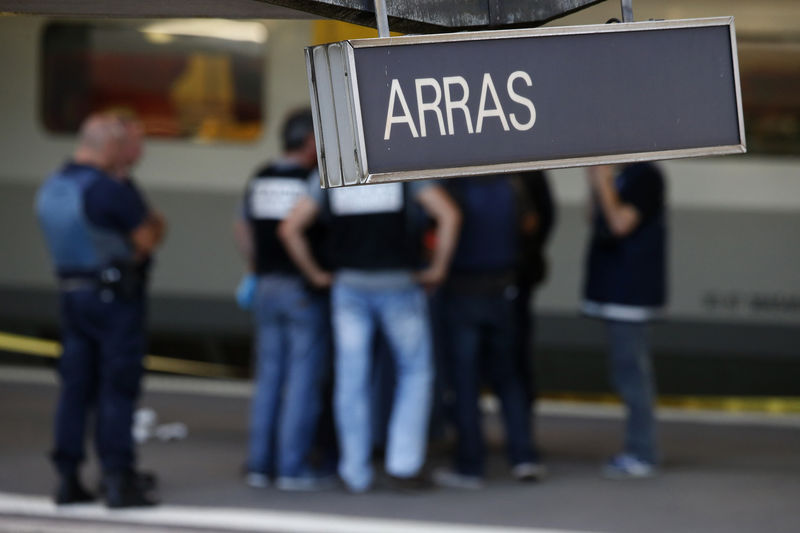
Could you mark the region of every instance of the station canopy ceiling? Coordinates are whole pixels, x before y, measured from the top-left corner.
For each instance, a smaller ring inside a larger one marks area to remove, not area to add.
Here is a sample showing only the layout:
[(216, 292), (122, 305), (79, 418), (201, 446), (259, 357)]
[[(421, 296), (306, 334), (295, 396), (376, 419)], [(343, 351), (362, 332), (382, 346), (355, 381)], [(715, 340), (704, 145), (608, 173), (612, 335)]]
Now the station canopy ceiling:
[[(167, 17), (202, 17), (275, 19), (328, 18), (368, 26), (375, 27), (374, 2), (369, 0), (105, 0), (0, 0), (0, 12), (8, 13), (71, 16), (132, 17), (150, 18)], [(391, 29), (403, 33), (424, 33), (537, 26), (604, 0), (385, 0)]]

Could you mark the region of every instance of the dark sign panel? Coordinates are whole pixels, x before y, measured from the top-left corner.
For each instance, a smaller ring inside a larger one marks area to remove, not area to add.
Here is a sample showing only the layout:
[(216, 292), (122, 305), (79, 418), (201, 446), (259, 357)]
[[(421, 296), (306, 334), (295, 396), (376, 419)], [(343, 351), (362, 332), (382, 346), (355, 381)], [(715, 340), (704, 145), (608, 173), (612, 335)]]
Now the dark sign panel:
[(330, 186), (431, 177), (472, 175), (528, 169), (741, 152), (745, 151), (740, 101), (737, 62), (732, 18), (657, 22), (348, 41), (311, 49), (308, 54), (313, 98), (316, 105), (324, 186)]

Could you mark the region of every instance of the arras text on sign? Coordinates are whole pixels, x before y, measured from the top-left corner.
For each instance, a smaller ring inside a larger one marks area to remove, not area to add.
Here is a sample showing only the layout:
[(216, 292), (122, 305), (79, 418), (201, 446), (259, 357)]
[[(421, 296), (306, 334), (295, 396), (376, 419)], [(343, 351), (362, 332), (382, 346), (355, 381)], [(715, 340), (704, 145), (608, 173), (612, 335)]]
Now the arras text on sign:
[[(497, 92), (491, 73), (483, 73), (478, 111), (474, 119), (474, 128), (472, 114), (468, 106), (470, 95), (470, 86), (463, 76), (453, 76), (443, 77), (441, 81), (434, 78), (418, 78), (414, 80), (417, 115), (415, 120), (398, 79), (392, 79), (387, 109), (384, 140), (390, 140), (393, 126), (405, 125), (414, 138), (427, 137), (426, 113), (434, 114), (439, 135), (454, 135), (455, 131), (454, 123), (465, 124), (468, 134), (481, 133), (486, 119), (497, 119), (505, 131), (509, 131), (511, 127), (518, 131), (525, 131), (532, 128), (536, 120), (536, 110), (532, 100), (515, 91), (515, 81), (517, 87), (524, 86), (529, 87), (533, 85), (530, 75), (523, 70), (513, 71), (507, 78), (505, 88), (508, 96), (513, 102), (527, 109), (522, 113), (511, 112), (506, 114)], [(455, 113), (462, 113), (464, 121), (454, 121)], [(458, 90), (454, 90), (455, 85), (460, 87), (460, 99)], [(398, 114), (394, 114), (399, 104)]]

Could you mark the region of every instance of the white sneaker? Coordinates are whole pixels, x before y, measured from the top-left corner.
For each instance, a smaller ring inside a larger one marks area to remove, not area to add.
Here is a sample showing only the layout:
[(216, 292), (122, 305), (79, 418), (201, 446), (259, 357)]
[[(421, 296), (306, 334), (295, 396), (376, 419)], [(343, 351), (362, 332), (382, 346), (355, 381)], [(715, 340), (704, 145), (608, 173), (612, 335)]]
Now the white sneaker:
[(435, 484), (442, 487), (462, 489), (473, 490), (478, 490), (484, 488), (484, 482), (482, 477), (476, 476), (465, 475), (450, 469), (444, 468), (440, 468), (433, 471), (432, 478)]
[(657, 473), (655, 466), (651, 463), (639, 459), (632, 455), (623, 453), (612, 458), (603, 468), (603, 475), (610, 479), (643, 479), (655, 476)]
[(546, 476), (546, 467), (539, 463), (529, 462), (517, 463), (512, 467), (511, 472), (512, 475), (516, 480), (525, 482), (540, 481)]
[(256, 488), (261, 489), (270, 487), (270, 478), (266, 474), (255, 472), (247, 472), (245, 476), (245, 483), (252, 488)]

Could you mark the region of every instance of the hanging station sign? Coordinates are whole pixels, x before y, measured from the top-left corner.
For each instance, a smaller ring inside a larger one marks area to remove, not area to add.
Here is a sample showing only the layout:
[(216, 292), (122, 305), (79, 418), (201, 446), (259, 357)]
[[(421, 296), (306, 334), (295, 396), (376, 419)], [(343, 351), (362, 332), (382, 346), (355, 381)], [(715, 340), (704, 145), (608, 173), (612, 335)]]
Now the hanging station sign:
[(746, 152), (733, 17), (494, 31), (352, 40), (306, 48), (306, 58), (323, 188), (427, 178), (470, 176), (529, 170)]

